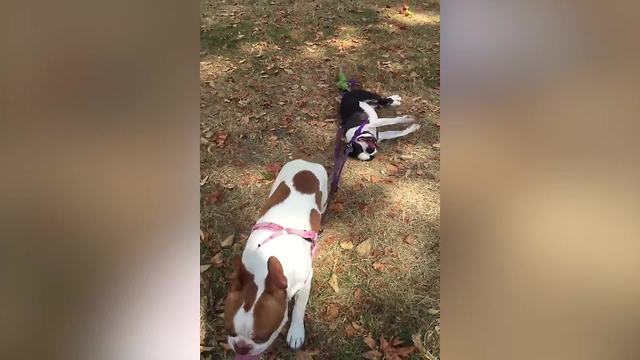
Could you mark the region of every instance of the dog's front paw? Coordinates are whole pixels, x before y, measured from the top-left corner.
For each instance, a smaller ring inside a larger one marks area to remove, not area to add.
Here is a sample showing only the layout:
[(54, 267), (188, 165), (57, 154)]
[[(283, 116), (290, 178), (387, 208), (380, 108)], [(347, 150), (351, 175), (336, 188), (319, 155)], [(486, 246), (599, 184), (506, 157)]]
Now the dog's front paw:
[(389, 96), (389, 99), (393, 100), (389, 106), (395, 107), (401, 105), (401, 97), (398, 95), (391, 95), (393, 96)]
[(298, 323), (299, 324), (292, 323), (288, 331), (287, 337), (287, 341), (290, 347), (294, 350), (301, 348), (304, 343), (305, 337), (305, 331), (304, 326), (302, 322)]

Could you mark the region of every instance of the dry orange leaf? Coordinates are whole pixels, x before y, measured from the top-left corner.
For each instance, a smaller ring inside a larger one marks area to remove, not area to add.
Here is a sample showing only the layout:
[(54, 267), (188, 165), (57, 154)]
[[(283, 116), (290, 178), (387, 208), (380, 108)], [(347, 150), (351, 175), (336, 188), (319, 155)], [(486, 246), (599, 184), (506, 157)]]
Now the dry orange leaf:
[(376, 350), (371, 350), (367, 352), (363, 354), (362, 353), (362, 357), (369, 360), (379, 360), (381, 359), (383, 354), (380, 352)]
[(335, 200), (329, 207), (330, 211), (334, 212), (335, 213), (340, 213), (344, 211), (343, 204), (339, 202), (335, 202)]
[(219, 191), (215, 191), (211, 193), (207, 199), (207, 203), (211, 204), (215, 204), (220, 203), (223, 201), (223, 196), (221, 192)]
[(360, 332), (364, 331), (364, 330), (358, 323), (354, 322), (352, 322), (351, 325), (355, 331)]
[(327, 320), (333, 320), (337, 318), (339, 316), (340, 308), (339, 304), (335, 303), (331, 303), (333, 304), (328, 305), (326, 311), (326, 316)]
[(397, 345), (403, 343), (397, 339), (391, 339), (391, 343), (387, 342), (383, 335), (380, 340), (380, 347), (383, 353), (384, 353), (385, 359), (389, 359), (398, 360), (404, 357), (408, 357), (411, 353), (415, 351), (415, 346), (399, 347), (395, 347), (394, 344)]
[(226, 139), (227, 139), (228, 135), (227, 133), (221, 133), (217, 135), (216, 140), (216, 145), (219, 149), (220, 148), (224, 147)]
[(377, 347), (376, 341), (369, 335), (368, 335), (364, 337), (363, 340), (368, 347), (373, 350)]
[(378, 271), (382, 272), (385, 271), (386, 267), (386, 265), (382, 263), (377, 263), (377, 262), (373, 264), (373, 268)]
[(268, 164), (265, 168), (267, 172), (275, 175), (276, 174), (280, 171), (281, 167), (282, 166), (278, 163), (270, 163), (272, 164)]
[(337, 275), (335, 273), (331, 275), (329, 282), (329, 284), (334, 291), (334, 292), (338, 293), (339, 292), (338, 281)]
[(362, 296), (362, 290), (360, 288), (356, 288), (354, 292), (354, 298), (356, 301), (360, 301)]
[(409, 245), (411, 245), (415, 244), (415, 241), (413, 237), (409, 234), (410, 235), (406, 235), (403, 239), (403, 242)]
[(211, 262), (214, 266), (219, 267), (220, 267), (224, 264), (223, 263), (222, 252), (218, 253), (212, 257)]
[(345, 335), (348, 337), (352, 337), (356, 335), (356, 331), (351, 324), (347, 324), (345, 328)]
[(346, 241), (348, 242), (341, 242), (340, 241), (339, 246), (344, 249), (349, 250), (353, 249), (354, 246), (352, 242), (350, 241)]

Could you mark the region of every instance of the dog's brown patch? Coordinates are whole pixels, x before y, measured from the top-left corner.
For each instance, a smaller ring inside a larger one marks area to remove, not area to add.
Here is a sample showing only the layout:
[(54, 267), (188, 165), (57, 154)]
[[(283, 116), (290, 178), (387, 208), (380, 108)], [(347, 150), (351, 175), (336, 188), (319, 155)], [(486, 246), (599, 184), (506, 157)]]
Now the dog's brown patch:
[(286, 311), (287, 301), (287, 295), (286, 291), (287, 285), (287, 280), (284, 275), (282, 267), (278, 259), (272, 256), (268, 261), (268, 274), (265, 280), (265, 290), (256, 303), (254, 310), (254, 336), (253, 340), (257, 343), (265, 343), (278, 328), (282, 322)]
[(300, 192), (304, 194), (312, 194), (316, 193), (319, 189), (319, 181), (315, 175), (311, 171), (307, 170), (303, 170), (295, 174), (293, 178), (293, 184), (296, 189)]
[(315, 198), (316, 204), (319, 210), (322, 211), (322, 207), (321, 205), (323, 193), (319, 190), (315, 192)]
[(263, 216), (270, 209), (274, 206), (284, 201), (289, 195), (291, 191), (287, 185), (283, 180), (278, 186), (271, 196), (269, 197), (262, 210), (260, 216)]
[(311, 231), (319, 232), (321, 227), (321, 216), (319, 212), (315, 209), (311, 209), (310, 216)]
[(243, 304), (245, 311), (249, 311), (255, 301), (258, 288), (254, 281), (254, 275), (247, 271), (247, 270), (242, 263), (240, 256), (236, 256), (234, 259), (234, 271), (231, 277), (231, 285), (227, 296), (225, 300), (224, 319), (224, 324), (226, 331), (230, 334), (235, 332), (233, 321), (234, 316)]

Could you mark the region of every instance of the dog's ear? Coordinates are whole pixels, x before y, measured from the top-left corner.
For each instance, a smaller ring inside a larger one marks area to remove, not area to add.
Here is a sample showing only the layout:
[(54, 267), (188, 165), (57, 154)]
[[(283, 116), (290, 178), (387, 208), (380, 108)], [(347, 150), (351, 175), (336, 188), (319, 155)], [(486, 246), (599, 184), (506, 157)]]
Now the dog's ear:
[(358, 155), (364, 152), (364, 150), (362, 146), (356, 141), (355, 140), (352, 144), (352, 146), (351, 150), (348, 155), (353, 158), (358, 158)]
[(390, 98), (383, 98), (378, 101), (378, 104), (383, 107), (387, 107), (388, 106), (392, 104), (394, 100)]
[(231, 278), (231, 291), (239, 291), (243, 288), (245, 284), (252, 280), (253, 276), (251, 273), (249, 273), (242, 263), (241, 257), (238, 255), (236, 255), (233, 260), (233, 272)]
[(286, 290), (288, 283), (286, 276), (284, 274), (282, 266), (279, 260), (275, 256), (271, 256), (268, 260), (267, 265), (268, 269), (268, 273), (265, 282), (265, 288), (267, 292), (272, 293), (278, 290)]

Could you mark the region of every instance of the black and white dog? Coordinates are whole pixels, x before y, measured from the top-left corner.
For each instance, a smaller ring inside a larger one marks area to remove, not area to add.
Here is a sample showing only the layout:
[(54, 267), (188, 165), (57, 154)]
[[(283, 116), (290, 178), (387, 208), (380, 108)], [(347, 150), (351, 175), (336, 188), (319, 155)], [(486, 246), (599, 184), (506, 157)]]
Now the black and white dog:
[[(345, 130), (345, 137), (347, 142), (351, 142), (352, 146), (348, 156), (365, 161), (373, 159), (377, 152), (377, 142), (404, 136), (409, 134), (419, 129), (419, 125), (413, 122), (416, 120), (411, 116), (404, 116), (392, 118), (379, 118), (374, 108), (385, 107), (395, 107), (400, 105), (401, 96), (395, 95), (385, 98), (375, 93), (363, 90), (352, 90), (343, 95), (340, 105), (340, 114), (342, 121), (342, 125)], [(402, 131), (379, 131), (377, 127), (392, 125), (402, 124), (413, 123)], [(363, 127), (360, 135), (352, 143), (351, 140), (362, 123), (368, 121)]]

